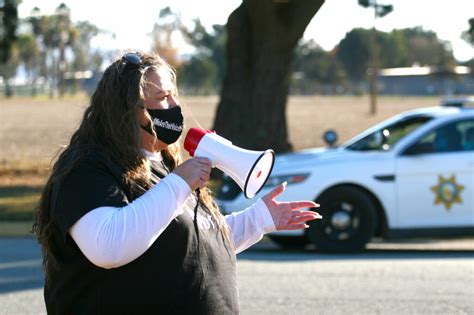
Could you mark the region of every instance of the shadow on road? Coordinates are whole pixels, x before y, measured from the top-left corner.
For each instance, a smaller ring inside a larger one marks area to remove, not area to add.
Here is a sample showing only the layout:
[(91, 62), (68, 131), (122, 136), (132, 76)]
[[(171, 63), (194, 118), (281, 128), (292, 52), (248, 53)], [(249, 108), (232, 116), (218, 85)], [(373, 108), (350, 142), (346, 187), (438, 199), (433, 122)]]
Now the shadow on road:
[(35, 239), (31, 238), (0, 238), (0, 294), (23, 290), (42, 288), (44, 283), (43, 278), (41, 251)]
[(327, 260), (386, 260), (429, 259), (459, 259), (474, 258), (474, 250), (470, 248), (466, 249), (446, 248), (446, 246), (435, 248), (428, 248), (419, 243), (413, 248), (408, 248), (402, 244), (378, 244), (361, 252), (349, 253), (330, 253), (317, 251), (315, 247), (310, 245), (303, 249), (284, 249), (270, 242), (257, 244), (237, 256), (239, 260), (283, 261), (299, 261), (306, 260), (310, 261)]
[[(405, 244), (382, 243), (376, 244), (362, 252), (347, 254), (320, 253), (310, 246), (301, 250), (293, 250), (283, 249), (271, 242), (260, 242), (237, 256), (239, 260), (266, 261), (312, 261), (343, 260), (374, 260), (441, 259), (459, 259), (474, 258), (474, 250), (470, 248), (465, 250), (453, 249), (457, 247), (442, 246), (438, 248), (430, 249), (421, 243), (417, 243), (418, 248), (407, 249)], [(41, 251), (35, 239), (30, 237), (23, 238), (0, 238), (0, 294), (24, 290), (42, 288), (44, 283), (41, 262)]]

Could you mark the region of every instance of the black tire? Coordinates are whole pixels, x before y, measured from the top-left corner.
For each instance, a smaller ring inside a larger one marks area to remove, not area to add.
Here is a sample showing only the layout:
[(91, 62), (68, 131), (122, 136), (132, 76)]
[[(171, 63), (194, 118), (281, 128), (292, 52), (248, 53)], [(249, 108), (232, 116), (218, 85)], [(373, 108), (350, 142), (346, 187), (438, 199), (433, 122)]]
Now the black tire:
[(362, 250), (374, 234), (376, 223), (376, 209), (370, 197), (362, 190), (354, 187), (346, 186), (339, 186), (331, 189), (319, 197), (317, 201), (321, 207), (315, 210), (324, 217), (320, 220), (314, 220), (309, 222), (310, 227), (307, 232), (309, 239), (316, 245), (317, 249), (324, 251), (337, 252), (352, 252)]
[(298, 236), (271, 235), (271, 234), (267, 236), (277, 244), (284, 249), (302, 249), (306, 246), (305, 245), (309, 243), (308, 239), (306, 237)]

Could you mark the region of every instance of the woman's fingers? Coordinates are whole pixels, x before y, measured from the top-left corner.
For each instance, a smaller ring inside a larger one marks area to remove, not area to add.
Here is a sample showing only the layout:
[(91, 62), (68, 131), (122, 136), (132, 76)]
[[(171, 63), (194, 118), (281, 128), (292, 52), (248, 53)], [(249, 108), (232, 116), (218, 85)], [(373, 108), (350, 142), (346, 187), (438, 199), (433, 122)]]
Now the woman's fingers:
[(294, 216), (290, 219), (290, 224), (294, 224), (303, 223), (311, 220), (320, 219), (322, 218), (319, 214), (315, 213), (311, 214), (306, 214), (302, 215)]
[(322, 219), (322, 216), (317, 213), (313, 213), (311, 214), (307, 214), (294, 216), (288, 223), (284, 228), (286, 230), (295, 230), (308, 228), (309, 226), (306, 221), (309, 221), (317, 219)]
[(206, 185), (206, 181), (204, 180), (200, 180), (198, 183), (198, 188), (204, 188)]
[(294, 212), (294, 216), (309, 215), (315, 215), (319, 217), (323, 217), (317, 212), (311, 211), (292, 211)]
[(212, 168), (212, 164), (210, 160), (206, 158), (196, 158), (197, 167), (200, 169), (200, 176), (201, 180), (206, 181), (207, 181), (210, 179), (210, 175)]
[(208, 181), (210, 178), (210, 174), (206, 173), (202, 173), (200, 177), (200, 179), (204, 181)]
[(201, 157), (197, 157), (193, 159), (199, 164), (207, 166), (210, 168), (212, 168), (212, 162), (207, 158)]
[(210, 176), (212, 165), (211, 161), (208, 158), (198, 157), (196, 158), (192, 158), (185, 161), (183, 163), (173, 170), (173, 173), (183, 178), (194, 191), (197, 188), (201, 188), (205, 187), (206, 183), (210, 178)]
[(287, 184), (287, 182), (285, 182), (279, 185), (264, 196), (265, 199), (272, 200), (276, 198), (276, 197), (282, 193), (283, 193), (286, 188)]
[(201, 173), (203, 174), (210, 175), (211, 171), (211, 169), (209, 169), (203, 168), (205, 169), (201, 169)]
[(304, 229), (310, 227), (306, 224), (302, 223), (300, 224), (289, 224), (286, 228), (285, 226), (285, 230), (297, 230)]
[(293, 202), (289, 202), (290, 208), (293, 210), (295, 210), (303, 208), (314, 208), (319, 207), (319, 204), (317, 204), (311, 201), (295, 201)]
[(199, 178), (199, 182), (197, 184), (198, 188), (202, 188), (206, 186), (206, 182), (210, 179), (210, 174), (212, 169), (212, 165), (211, 161), (207, 158), (201, 157), (197, 157), (193, 159), (193, 162), (195, 169), (198, 173)]

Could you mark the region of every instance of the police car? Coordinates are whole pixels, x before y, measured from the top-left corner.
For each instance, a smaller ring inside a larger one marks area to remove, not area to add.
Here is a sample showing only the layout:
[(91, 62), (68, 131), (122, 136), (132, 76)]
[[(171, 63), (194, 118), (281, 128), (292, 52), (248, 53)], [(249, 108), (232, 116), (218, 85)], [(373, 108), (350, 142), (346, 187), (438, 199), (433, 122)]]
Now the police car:
[[(320, 204), (318, 211), (324, 219), (312, 221), (308, 229), (295, 231), (281, 231), (270, 234), (271, 239), (284, 246), (302, 245), (308, 242), (314, 243), (318, 249), (329, 251), (351, 251), (363, 249), (371, 237), (442, 236), (459, 236), (474, 235), (474, 108), (445, 103), (452, 106), (441, 106), (414, 110), (397, 115), (365, 131), (338, 147), (316, 148), (277, 156), (271, 176), (257, 197), (261, 197), (274, 187), (284, 181), (289, 182), (286, 190), (278, 200), (314, 200)], [(252, 204), (255, 200), (246, 199), (238, 186), (229, 177), (225, 177), (217, 195), (217, 200), (223, 214), (240, 210)], [(337, 136), (333, 131), (325, 135), (327, 141), (333, 142)]]

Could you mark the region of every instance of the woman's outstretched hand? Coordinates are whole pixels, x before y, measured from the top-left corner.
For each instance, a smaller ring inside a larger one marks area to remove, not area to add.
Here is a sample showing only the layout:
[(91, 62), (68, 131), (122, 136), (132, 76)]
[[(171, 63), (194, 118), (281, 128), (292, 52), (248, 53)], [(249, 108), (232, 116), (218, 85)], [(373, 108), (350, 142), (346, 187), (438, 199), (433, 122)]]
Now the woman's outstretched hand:
[(274, 223), (277, 230), (293, 230), (307, 228), (308, 226), (305, 222), (316, 219), (321, 219), (322, 217), (319, 213), (307, 210), (305, 211), (298, 210), (304, 208), (315, 208), (320, 206), (312, 201), (279, 202), (274, 199), (282, 193), (283, 193), (287, 184), (286, 182), (279, 185), (263, 197), (262, 198), (270, 212)]

